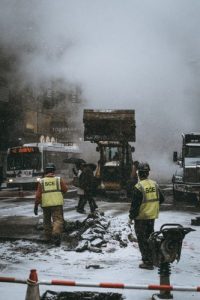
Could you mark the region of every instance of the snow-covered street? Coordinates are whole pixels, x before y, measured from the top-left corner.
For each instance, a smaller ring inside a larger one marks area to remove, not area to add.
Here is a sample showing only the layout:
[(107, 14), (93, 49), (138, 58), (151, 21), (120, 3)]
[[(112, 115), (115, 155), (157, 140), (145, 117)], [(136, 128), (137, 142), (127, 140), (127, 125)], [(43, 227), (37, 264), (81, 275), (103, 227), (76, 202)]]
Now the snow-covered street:
[[(39, 280), (64, 279), (73, 280), (79, 282), (93, 283), (108, 282), (120, 282), (126, 284), (136, 284), (140, 285), (159, 284), (159, 276), (156, 268), (152, 271), (139, 269), (138, 265), (140, 261), (140, 253), (136, 242), (130, 242), (127, 237), (130, 232), (128, 224), (128, 215), (129, 203), (106, 202), (100, 201), (98, 203), (100, 211), (105, 212), (105, 218), (110, 221), (109, 232), (121, 234), (124, 241), (127, 241), (127, 246), (123, 247), (115, 240), (111, 238), (100, 254), (88, 251), (81, 252), (69, 251), (63, 242), (60, 248), (51, 247), (42, 243), (38, 243), (27, 240), (5, 241), (1, 241), (1, 247), (0, 251), (1, 265), (0, 263), (1, 276), (8, 276), (25, 279), (28, 278), (31, 269), (37, 269)], [(198, 216), (198, 212), (191, 212), (171, 211), (161, 211), (160, 217), (156, 222), (155, 231), (159, 230), (161, 225), (167, 223), (178, 223), (186, 227), (193, 227), (196, 231), (190, 233), (184, 238), (181, 258), (179, 263), (172, 263), (171, 285), (176, 286), (199, 286), (200, 267), (198, 263), (200, 251), (199, 233), (200, 229), (198, 226), (191, 226), (191, 218)], [(24, 299), (26, 292), (26, 285), (11, 283), (0, 283), (0, 299), (12, 299), (19, 300)], [(114, 291), (122, 294), (129, 300), (136, 296), (139, 299), (150, 299), (152, 294), (157, 291), (115, 289)], [(76, 199), (68, 199), (64, 206), (70, 206), (70, 210), (65, 210), (65, 220), (83, 220), (87, 215), (78, 214), (75, 210)], [(40, 293), (42, 294), (48, 289), (58, 291), (98, 290), (100, 289), (90, 288), (51, 286), (40, 285)], [(32, 205), (29, 201), (22, 206), (18, 206), (15, 212), (15, 216), (27, 214), (32, 217)], [(174, 299), (199, 299), (198, 293), (190, 292), (173, 292)], [(1, 208), (1, 216), (5, 217), (8, 212)], [(107, 289), (101, 289), (102, 292), (111, 291)]]

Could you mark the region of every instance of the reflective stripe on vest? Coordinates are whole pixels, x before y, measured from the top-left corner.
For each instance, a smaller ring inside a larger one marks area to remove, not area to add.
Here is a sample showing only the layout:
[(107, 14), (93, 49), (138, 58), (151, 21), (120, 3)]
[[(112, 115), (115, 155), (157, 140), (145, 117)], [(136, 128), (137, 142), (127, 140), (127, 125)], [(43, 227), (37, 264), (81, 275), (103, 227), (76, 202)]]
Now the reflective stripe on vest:
[(146, 179), (141, 181), (135, 186), (135, 187), (142, 192), (143, 196), (143, 198), (142, 203), (140, 207), (139, 214), (137, 217), (137, 219), (154, 219), (158, 218), (159, 212), (159, 196), (158, 187), (157, 183), (152, 180), (148, 179)]
[(42, 192), (42, 202), (41, 206), (44, 207), (54, 206), (63, 205), (63, 196), (61, 190), (60, 177), (46, 177), (41, 180)]

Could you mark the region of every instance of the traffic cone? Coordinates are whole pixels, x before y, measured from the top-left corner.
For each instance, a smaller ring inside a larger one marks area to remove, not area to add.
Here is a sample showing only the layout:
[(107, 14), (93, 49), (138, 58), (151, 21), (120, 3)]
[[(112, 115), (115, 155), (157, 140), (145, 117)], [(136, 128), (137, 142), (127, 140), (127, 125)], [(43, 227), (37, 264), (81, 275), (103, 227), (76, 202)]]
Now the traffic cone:
[(27, 287), (26, 296), (25, 300), (40, 300), (39, 285), (38, 280), (37, 273), (35, 269), (33, 269), (30, 271), (30, 275), (28, 280), (27, 281)]

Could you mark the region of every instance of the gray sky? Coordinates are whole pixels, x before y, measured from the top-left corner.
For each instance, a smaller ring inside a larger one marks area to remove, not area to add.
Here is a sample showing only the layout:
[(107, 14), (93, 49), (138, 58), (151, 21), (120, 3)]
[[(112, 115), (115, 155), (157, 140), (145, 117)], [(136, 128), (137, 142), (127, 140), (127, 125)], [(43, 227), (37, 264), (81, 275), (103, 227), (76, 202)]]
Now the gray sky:
[(46, 81), (52, 78), (63, 78), (64, 82), (79, 83), (87, 100), (86, 108), (106, 109), (110, 108), (121, 109), (135, 109), (137, 126), (136, 158), (149, 161), (158, 172), (162, 173), (163, 168), (168, 168), (172, 158), (172, 152), (179, 149), (181, 133), (185, 131), (199, 131), (200, 61), (200, 0), (194, 0), (60, 0), (56, 1), (52, 0), (0, 0), (0, 44), (12, 51), (19, 54), (20, 60), (18, 72), (24, 82), (37, 86), (37, 82)]

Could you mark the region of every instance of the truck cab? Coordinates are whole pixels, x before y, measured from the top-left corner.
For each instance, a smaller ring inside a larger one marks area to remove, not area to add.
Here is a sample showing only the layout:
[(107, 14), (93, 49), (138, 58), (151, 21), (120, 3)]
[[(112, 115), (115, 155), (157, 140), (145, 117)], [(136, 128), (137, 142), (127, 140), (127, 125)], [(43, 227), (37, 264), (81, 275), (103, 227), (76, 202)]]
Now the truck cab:
[(127, 182), (130, 178), (132, 170), (132, 153), (133, 149), (128, 143), (114, 142), (109, 141), (105, 142), (100, 141), (98, 144), (100, 155), (99, 165), (100, 169), (99, 177), (100, 179), (100, 188), (106, 191), (116, 191), (120, 192), (123, 188), (127, 188), (126, 187)]
[(178, 157), (177, 152), (174, 152), (174, 162), (177, 162), (179, 166), (178, 167), (172, 179), (173, 186), (174, 200), (180, 200), (184, 199), (198, 201), (199, 203), (200, 197), (200, 133), (190, 133), (184, 134), (183, 132), (182, 137), (182, 149), (180, 157)]

